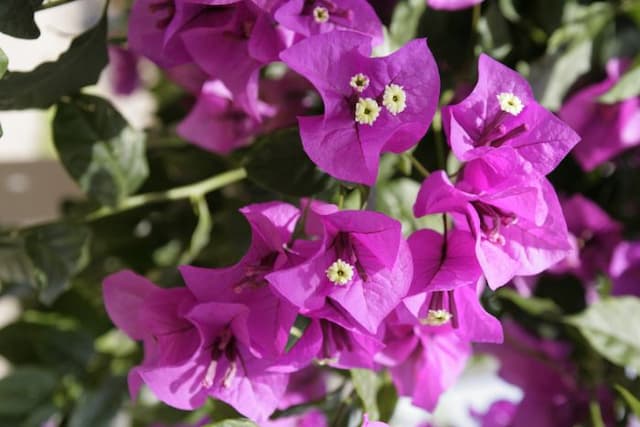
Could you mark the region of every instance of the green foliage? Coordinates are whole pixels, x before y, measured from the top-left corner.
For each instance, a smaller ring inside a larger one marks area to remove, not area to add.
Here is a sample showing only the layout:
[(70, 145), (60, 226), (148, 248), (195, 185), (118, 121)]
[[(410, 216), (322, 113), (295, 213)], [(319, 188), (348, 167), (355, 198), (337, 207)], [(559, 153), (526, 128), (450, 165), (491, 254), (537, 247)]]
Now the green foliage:
[(148, 176), (148, 167), (145, 155), (145, 133), (131, 128), (117, 110), (107, 101), (98, 97), (84, 94), (61, 100), (57, 105), (57, 110), (53, 123), (53, 131), (54, 143), (63, 164), (69, 173), (90, 197), (102, 204), (116, 206), (126, 197), (136, 191)]
[(381, 381), (376, 372), (365, 369), (351, 369), (350, 371), (353, 384), (357, 394), (362, 403), (364, 411), (368, 414), (371, 420), (378, 420), (380, 417), (380, 411), (378, 407), (377, 397), (378, 391), (381, 385)]
[(57, 384), (57, 380), (56, 375), (42, 368), (33, 366), (34, 367), (22, 367), (15, 370), (6, 377), (0, 380), (0, 421), (8, 421), (12, 419), (19, 419), (29, 414), (41, 404), (50, 399), (56, 388)]
[(571, 316), (566, 319), (568, 323), (577, 327), (593, 348), (611, 362), (623, 366), (628, 366), (640, 371), (640, 331), (636, 326), (640, 320), (640, 299), (633, 297), (620, 297), (607, 299), (594, 303), (581, 314)]
[(7, 70), (9, 61), (5, 53), (1, 48), (0, 51), (0, 79), (3, 77)]
[(58, 223), (33, 228), (24, 233), (24, 245), (26, 253), (31, 261), (36, 284), (41, 300), (48, 305), (55, 300), (69, 285), (70, 278), (84, 268), (88, 261), (88, 254), (90, 234), (89, 229), (81, 225), (69, 223)]
[(634, 66), (629, 69), (612, 88), (599, 98), (600, 101), (604, 103), (611, 104), (615, 103), (640, 95), (640, 60), (637, 60)]
[[(6, 110), (36, 108), (46, 108), (58, 101), (60, 97), (76, 92), (82, 87), (96, 83), (101, 72), (108, 62), (106, 43), (107, 20), (105, 15), (96, 26), (74, 39), (69, 49), (59, 57), (57, 61), (43, 63), (30, 72), (8, 72), (0, 82), (0, 110)], [(26, 0), (10, 0), (24, 3)]]
[(125, 378), (121, 377), (113, 377), (103, 382), (97, 389), (85, 391), (80, 398), (72, 413), (68, 423), (68, 427), (84, 427), (88, 426), (97, 427), (106, 427), (112, 425), (111, 421), (116, 414), (124, 398), (122, 391), (126, 382)]
[(228, 419), (230, 420), (225, 420), (208, 425), (204, 427), (256, 427), (257, 425), (251, 421), (247, 419)]
[(37, 39), (40, 35), (40, 31), (35, 22), (34, 15), (37, 7), (41, 4), (43, 0), (3, 0), (0, 4), (0, 32), (14, 37), (26, 39)]
[(249, 179), (258, 185), (274, 192), (289, 196), (298, 197), (308, 196), (322, 191), (327, 188), (330, 180), (327, 175), (319, 171), (304, 152), (297, 127), (274, 132), (273, 133), (259, 138), (250, 149), (245, 159), (244, 164)]
[(640, 401), (629, 391), (623, 387), (619, 385), (614, 385), (615, 388), (623, 398), (626, 403), (632, 411), (634, 415), (638, 418), (640, 418)]

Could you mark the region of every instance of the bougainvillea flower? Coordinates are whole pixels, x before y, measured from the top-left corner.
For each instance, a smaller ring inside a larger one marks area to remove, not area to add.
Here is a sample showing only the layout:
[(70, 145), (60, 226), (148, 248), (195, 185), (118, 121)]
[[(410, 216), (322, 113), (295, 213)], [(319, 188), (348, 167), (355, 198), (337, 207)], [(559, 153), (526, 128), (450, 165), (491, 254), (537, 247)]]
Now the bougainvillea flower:
[(261, 423), (259, 427), (328, 427), (328, 421), (326, 415), (320, 410), (315, 408), (307, 411), (301, 414), (282, 418), (278, 418), (274, 420), (269, 420)]
[(108, 45), (109, 63), (109, 78), (113, 91), (119, 95), (129, 95), (135, 91), (140, 85), (140, 79), (137, 67), (138, 65), (138, 56), (129, 50), (115, 45)]
[[(207, 150), (220, 154), (227, 154), (237, 148), (248, 145), (261, 128), (261, 123), (233, 102), (233, 96), (220, 80), (205, 82), (194, 107), (183, 121), (178, 125), (177, 130), (178, 135), (195, 144)], [(276, 112), (267, 105), (258, 101), (259, 111), (262, 117), (272, 115)]]
[(414, 262), (414, 274), (410, 291), (397, 311), (398, 321), (410, 324), (419, 324), (432, 327), (435, 333), (453, 332), (464, 340), (478, 342), (502, 342), (502, 330), (499, 321), (485, 311), (482, 307), (476, 290), (482, 274), (480, 267), (475, 256), (475, 242), (469, 232), (456, 230), (449, 231), (446, 243), (442, 235), (432, 230), (425, 229), (418, 231), (411, 235), (408, 241)]
[(624, 60), (612, 59), (606, 65), (607, 77), (604, 81), (584, 88), (577, 92), (566, 101), (559, 113), (560, 117), (575, 129), (582, 138), (582, 142), (573, 150), (573, 154), (583, 170), (588, 171), (592, 170), (602, 163), (614, 157), (623, 151), (633, 146), (640, 144), (640, 97), (635, 96), (614, 104), (606, 104), (598, 102), (598, 97), (604, 94), (615, 85), (628, 65)]
[[(523, 392), (523, 398), (518, 404), (509, 426), (526, 426), (533, 425), (559, 427), (578, 425), (586, 422), (590, 419), (589, 402), (594, 396), (593, 390), (581, 387), (577, 380), (578, 376), (577, 368), (571, 359), (571, 348), (568, 343), (537, 338), (510, 320), (504, 321), (505, 335), (508, 339), (505, 344), (499, 345), (484, 344), (479, 347), (483, 352), (487, 352), (497, 357), (500, 362), (499, 375), (508, 382), (520, 388)], [(613, 426), (615, 420), (613, 401), (608, 393), (600, 393), (596, 392), (606, 426)]]
[(466, 164), (454, 186), (443, 171), (437, 171), (429, 176), (422, 185), (414, 209), (415, 216), (421, 216), (431, 213), (446, 212), (458, 214), (457, 226), (470, 229), (476, 240), (476, 256), (489, 285), (494, 289), (505, 284), (516, 275), (528, 276), (540, 273), (568, 255), (570, 247), (567, 228), (558, 199), (552, 186), (544, 177), (536, 177), (531, 170), (531, 164), (525, 161), (512, 150), (506, 148), (487, 154), (481, 159), (476, 159)]
[[(202, 13), (181, 32), (181, 38), (193, 61), (213, 79), (220, 79), (232, 94), (237, 104), (256, 119), (260, 119), (260, 111), (257, 103), (259, 70), (265, 63), (277, 58), (277, 54), (289, 44), (287, 36), (279, 33), (277, 28), (264, 22), (265, 14), (245, 2), (207, 9), (206, 13)], [(215, 50), (210, 48), (216, 46)]]
[(190, 62), (191, 58), (180, 36), (180, 32), (192, 19), (204, 10), (206, 6), (181, 0), (138, 0), (133, 3), (129, 19), (128, 44), (131, 51), (150, 59), (163, 68), (167, 68)]
[(285, 249), (290, 240), (300, 213), (296, 207), (282, 202), (270, 202), (246, 206), (240, 210), (251, 226), (252, 234), (251, 246), (243, 258), (233, 266), (219, 269), (188, 266), (181, 266), (180, 270), (187, 286), (198, 300), (205, 302), (213, 301), (245, 304), (251, 307), (246, 324), (252, 340), (252, 347), (261, 354), (273, 357), (283, 352), (298, 311), (290, 302), (275, 293), (265, 278), (271, 272), (296, 265), (301, 260), (297, 254)]
[(444, 107), (442, 111), (444, 129), (452, 149), (458, 159), (466, 161), (479, 157), (496, 148), (507, 146), (513, 147), (524, 158), (533, 164), (534, 169), (540, 174), (545, 175), (553, 170), (579, 140), (579, 136), (567, 125), (536, 102), (529, 84), (521, 75), (482, 53), (479, 59), (478, 68), (478, 81), (472, 93), (458, 104)]
[(603, 273), (608, 271), (613, 251), (616, 246), (622, 239), (622, 225), (614, 220), (595, 203), (579, 194), (567, 199), (561, 199), (561, 204), (569, 231), (574, 241), (574, 253), (552, 268), (554, 272), (569, 272), (586, 281), (594, 280), (598, 273)]
[(613, 286), (612, 293), (615, 295), (631, 295), (640, 296), (640, 242), (621, 242), (615, 249), (612, 259), (609, 271), (613, 281)]
[(344, 30), (356, 32), (371, 37), (373, 46), (380, 44), (383, 40), (382, 24), (370, 4), (365, 0), (343, 0), (336, 2), (329, 0), (288, 0), (275, 13), (275, 18), (280, 24), (302, 36), (307, 37), (336, 30)]
[(434, 114), (439, 94), (439, 77), (437, 67), (424, 39), (414, 40), (389, 56), (380, 58), (370, 58), (371, 47), (370, 38), (360, 34), (346, 31), (335, 31), (305, 39), (281, 53), (281, 60), (308, 79), (319, 92), (324, 103), (324, 116), (299, 117), (300, 131), (304, 149), (312, 160), (322, 169), (337, 178), (365, 184), (373, 184), (377, 177), (380, 152), (402, 152), (416, 144), (426, 132)]
[(427, 0), (428, 6), (434, 9), (441, 10), (456, 10), (463, 9), (479, 4), (483, 2), (483, 0)]
[(315, 92), (307, 80), (298, 74), (287, 70), (285, 74), (278, 78), (263, 78), (260, 83), (260, 98), (274, 110), (274, 114), (266, 119), (263, 124), (262, 133), (268, 133), (281, 128), (295, 126), (297, 122), (297, 116), (307, 114), (314, 105)]
[(390, 326), (385, 341), (387, 347), (380, 354), (376, 355), (376, 360), (388, 367), (399, 395), (412, 397), (412, 404), (433, 412), (441, 395), (456, 382), (471, 354), (471, 346), (469, 342), (460, 338), (456, 334), (448, 333), (432, 333), (431, 327), (425, 326), (418, 327)]
[(208, 396), (224, 401), (243, 414), (257, 421), (266, 419), (276, 408), (286, 389), (289, 372), (302, 368), (310, 358), (305, 357), (305, 351), (318, 352), (310, 342), (318, 339), (311, 333), (310, 338), (302, 337), (285, 356), (278, 359), (263, 359), (256, 357), (250, 338), (248, 324), (249, 315), (254, 310), (243, 304), (212, 302), (198, 303), (187, 288), (161, 289), (129, 270), (106, 277), (103, 287), (105, 304), (109, 315), (116, 325), (133, 339), (145, 341), (145, 357), (143, 363), (129, 372), (129, 385), (132, 396), (137, 395), (141, 385), (145, 383), (162, 402), (180, 409), (193, 409), (202, 405)]
[(337, 317), (342, 309), (354, 323), (372, 333), (376, 332), (381, 322), (395, 307), (408, 290), (412, 276), (411, 254), (401, 234), (401, 226), (399, 222), (380, 213), (368, 211), (341, 211), (318, 216), (323, 229), (321, 246), (314, 256), (301, 265), (269, 274), (266, 278), (282, 296), (301, 309), (301, 313), (313, 317), (314, 312), (324, 309), (323, 317), (336, 322), (336, 317), (329, 314), (332, 310)]

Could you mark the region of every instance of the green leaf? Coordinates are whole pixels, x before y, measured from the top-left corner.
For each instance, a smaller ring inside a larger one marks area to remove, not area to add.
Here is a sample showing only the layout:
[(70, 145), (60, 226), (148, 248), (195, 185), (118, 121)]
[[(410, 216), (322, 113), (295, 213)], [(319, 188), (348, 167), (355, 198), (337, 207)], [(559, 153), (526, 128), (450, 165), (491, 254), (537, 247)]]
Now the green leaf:
[(118, 377), (112, 377), (102, 383), (98, 389), (83, 393), (72, 413), (67, 427), (104, 427), (112, 425), (111, 420), (114, 418), (124, 399), (126, 391), (126, 382), (124, 378)]
[(40, 31), (34, 20), (34, 16), (37, 6), (42, 3), (42, 0), (3, 0), (0, 4), (0, 32), (7, 34), (14, 37), (25, 39), (37, 39), (40, 35)]
[(421, 0), (403, 0), (398, 2), (394, 10), (389, 29), (390, 48), (394, 50), (402, 46), (415, 37), (417, 32), (420, 20), (426, 8), (426, 3)]
[(8, 58), (3, 50), (0, 47), (0, 79), (3, 77), (7, 70), (9, 61), (8, 62)]
[(626, 71), (624, 75), (620, 79), (613, 87), (599, 98), (599, 102), (610, 104), (616, 103), (632, 97), (640, 95), (640, 63), (637, 63), (635, 66)]
[(615, 16), (615, 11), (614, 6), (609, 2), (595, 2), (586, 6), (570, 2), (567, 3), (564, 11), (564, 24), (553, 33), (549, 39), (548, 48), (548, 53), (556, 53), (566, 47), (573, 47), (586, 41), (593, 41), (596, 37)]
[(628, 366), (640, 371), (640, 331), (637, 327), (640, 321), (640, 299), (633, 297), (620, 297), (602, 300), (593, 304), (583, 312), (566, 318), (567, 322), (577, 327), (593, 348), (611, 362), (623, 366)]
[(308, 196), (322, 191), (327, 188), (330, 181), (329, 176), (319, 171), (303, 150), (298, 128), (289, 128), (259, 138), (251, 148), (246, 157), (244, 166), (247, 172), (248, 178), (258, 185), (275, 192), (295, 197)]
[[(108, 64), (108, 57), (106, 43), (107, 20), (105, 15), (96, 26), (73, 40), (68, 50), (59, 57), (57, 61), (43, 63), (30, 72), (8, 72), (0, 82), (0, 110), (8, 110), (34, 108), (48, 108), (64, 95), (76, 92), (82, 87), (96, 83), (102, 70)], [(15, 0), (21, 2), (25, 0)]]
[(380, 388), (378, 393), (377, 400), (377, 404), (379, 409), (380, 415), (379, 420), (384, 422), (388, 422), (391, 418), (394, 412), (399, 398), (395, 385), (388, 379)]
[(179, 263), (182, 264), (190, 264), (209, 243), (212, 227), (212, 219), (206, 199), (203, 195), (192, 199), (192, 203), (198, 222), (192, 235), (190, 245), (186, 252), (181, 257)]
[(433, 217), (426, 217), (416, 218), (413, 214), (413, 206), (421, 184), (408, 178), (399, 178), (388, 182), (379, 182), (377, 186), (376, 199), (376, 206), (378, 210), (390, 216), (399, 220), (402, 224), (403, 233), (407, 235), (421, 228), (429, 228), (433, 221)]
[(76, 330), (61, 330), (58, 326), (30, 323), (19, 321), (0, 329), (0, 353), (10, 362), (15, 365), (44, 365), (62, 374), (83, 374), (90, 360), (94, 355), (94, 346), (92, 337), (87, 333)]
[(366, 369), (351, 369), (350, 372), (352, 381), (356, 392), (362, 403), (364, 411), (368, 414), (369, 418), (373, 421), (380, 419), (380, 412), (378, 405), (377, 395), (381, 385), (381, 381), (376, 372)]
[(44, 369), (35, 367), (22, 367), (16, 369), (0, 381), (0, 417), (27, 415), (41, 404), (50, 399), (57, 385), (57, 380), (54, 374)]
[(533, 297), (524, 297), (517, 293), (514, 289), (503, 288), (496, 292), (497, 297), (508, 300), (527, 313), (536, 316), (553, 316), (562, 314), (562, 311), (552, 300), (543, 298)]
[(25, 248), (34, 268), (34, 273), (41, 301), (49, 305), (63, 292), (68, 288), (71, 277), (83, 269), (89, 261), (89, 252), (90, 230), (84, 226), (68, 223), (57, 223), (30, 229), (24, 233)]
[(145, 134), (129, 127), (125, 119), (107, 100), (94, 96), (82, 94), (59, 102), (53, 124), (54, 143), (60, 158), (67, 171), (90, 197), (105, 205), (115, 206), (122, 200), (137, 190), (148, 176), (148, 167), (145, 155)]
[(537, 99), (539, 99), (541, 104), (550, 109), (557, 110), (562, 105), (562, 101), (567, 92), (579, 77), (590, 70), (591, 66), (591, 58), (593, 47), (593, 41), (589, 39), (585, 39), (565, 50), (559, 51), (553, 54), (544, 56), (538, 61), (532, 64), (529, 80)]
[(6, 236), (0, 236), (0, 286), (5, 285), (27, 285), (33, 282), (33, 266), (31, 261), (26, 253), (24, 246), (24, 240), (19, 236), (12, 237)]
[(229, 419), (225, 420), (206, 425), (205, 427), (257, 427), (257, 425), (251, 421), (247, 419)]
[(618, 391), (625, 401), (636, 417), (636, 418), (640, 418), (640, 401), (628, 390), (621, 386), (616, 384), (614, 387)]

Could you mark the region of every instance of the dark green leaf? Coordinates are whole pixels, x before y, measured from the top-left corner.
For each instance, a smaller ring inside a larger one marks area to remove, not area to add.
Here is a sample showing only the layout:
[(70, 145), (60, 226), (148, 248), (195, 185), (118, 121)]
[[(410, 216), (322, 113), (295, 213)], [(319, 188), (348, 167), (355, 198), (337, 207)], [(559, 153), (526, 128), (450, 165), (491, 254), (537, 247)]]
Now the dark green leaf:
[(571, 2), (567, 3), (564, 11), (563, 18), (564, 24), (553, 33), (549, 40), (548, 49), (549, 53), (555, 53), (565, 47), (573, 47), (586, 41), (593, 41), (596, 37), (613, 18), (615, 14), (614, 6), (610, 3), (600, 1), (585, 6)]
[(81, 225), (68, 223), (59, 223), (33, 228), (24, 233), (25, 249), (33, 265), (37, 284), (40, 294), (40, 299), (47, 304), (52, 303), (69, 285), (70, 278), (85, 267), (89, 259), (89, 251), (90, 230), (86, 227)]
[(636, 418), (640, 418), (640, 400), (633, 395), (630, 391), (621, 386), (616, 384), (614, 387), (618, 391), (634, 414)]
[(257, 427), (257, 425), (251, 421), (247, 419), (229, 419), (206, 425), (205, 427)]
[(328, 185), (330, 177), (319, 171), (303, 150), (297, 127), (283, 130), (261, 137), (252, 147), (245, 160), (245, 168), (249, 178), (257, 184), (269, 190), (291, 196), (298, 197), (307, 196), (323, 191)]
[[(28, 72), (8, 72), (0, 82), (0, 110), (6, 110), (36, 108), (48, 108), (64, 95), (76, 92), (82, 87), (96, 83), (102, 70), (108, 62), (106, 43), (107, 20), (105, 15), (101, 20), (98, 25), (73, 40), (68, 51), (62, 54), (57, 61), (43, 63), (33, 70)], [(15, 0), (21, 2), (25, 0)]]
[(37, 39), (40, 35), (40, 31), (35, 22), (34, 15), (36, 8), (43, 0), (34, 1), (22, 0), (3, 0), (0, 3), (0, 32), (7, 34), (14, 37), (26, 39)]
[(640, 96), (640, 63), (636, 63), (638, 64), (629, 69), (612, 88), (599, 98), (599, 101), (604, 103), (611, 104), (619, 102), (632, 97)]
[(62, 374), (69, 373), (82, 374), (94, 353), (93, 341), (91, 336), (82, 332), (73, 330), (61, 330), (55, 326), (22, 322), (17, 322), (0, 329), (0, 354), (13, 364), (32, 364), (45, 365)]
[(68, 427), (103, 427), (110, 426), (112, 420), (120, 407), (125, 396), (126, 388), (126, 382), (124, 378), (118, 377), (113, 377), (102, 383), (98, 389), (83, 393), (71, 415), (70, 419), (68, 423)]
[(506, 288), (502, 288), (495, 294), (500, 298), (505, 299), (516, 305), (516, 306), (530, 315), (539, 316), (560, 315), (562, 311), (552, 300), (543, 298), (533, 297), (523, 297), (514, 290)]
[(351, 369), (350, 371), (353, 384), (357, 394), (362, 403), (364, 411), (368, 414), (369, 418), (374, 421), (380, 419), (380, 413), (377, 402), (378, 391), (381, 385), (381, 381), (376, 372), (366, 369)]
[(379, 409), (380, 415), (379, 419), (384, 422), (388, 422), (393, 414), (395, 410), (398, 399), (398, 394), (395, 386), (390, 380), (387, 381), (380, 387), (377, 398), (377, 404)]
[(2, 49), (0, 49), (0, 79), (2, 78), (7, 70), (8, 66), (8, 58)]
[(33, 282), (33, 266), (24, 248), (24, 241), (20, 236), (12, 237), (2, 236), (0, 239), (0, 285), (21, 285), (19, 284), (27, 285)]
[(419, 0), (403, 0), (398, 2), (394, 10), (389, 29), (390, 48), (394, 49), (399, 48), (409, 41), (416, 37), (419, 21), (426, 8), (426, 2)]
[(633, 297), (620, 297), (602, 300), (591, 305), (582, 313), (568, 317), (567, 322), (577, 327), (594, 349), (611, 362), (623, 366), (628, 366), (636, 370), (640, 370), (640, 331), (637, 327), (640, 322), (640, 299)]
[(57, 382), (56, 376), (52, 373), (42, 368), (30, 367), (22, 367), (16, 369), (0, 381), (0, 416), (13, 416), (26, 415), (50, 398), (56, 388)]
[(123, 199), (137, 190), (148, 176), (148, 167), (145, 155), (145, 134), (129, 127), (126, 121), (109, 102), (99, 97), (88, 95), (79, 95), (58, 103), (57, 110), (53, 123), (53, 131), (54, 143), (64, 166), (69, 173), (89, 196), (103, 204), (115, 206)]

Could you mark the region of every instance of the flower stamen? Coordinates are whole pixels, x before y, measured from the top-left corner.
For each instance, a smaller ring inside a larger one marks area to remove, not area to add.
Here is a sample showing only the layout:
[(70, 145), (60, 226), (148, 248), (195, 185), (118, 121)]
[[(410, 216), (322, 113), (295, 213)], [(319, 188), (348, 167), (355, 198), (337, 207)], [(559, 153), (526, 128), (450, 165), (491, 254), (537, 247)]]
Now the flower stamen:
[(401, 85), (394, 84), (390, 84), (385, 87), (385, 90), (383, 96), (383, 104), (386, 108), (392, 115), (396, 115), (404, 111), (406, 107), (406, 93)]
[(369, 85), (370, 83), (370, 79), (366, 75), (362, 73), (358, 73), (351, 77), (350, 82), (350, 86), (355, 90), (360, 93), (364, 91)]
[(329, 11), (326, 7), (318, 6), (313, 9), (313, 16), (316, 23), (324, 23), (328, 21), (330, 16)]
[(524, 105), (519, 97), (512, 93), (508, 92), (503, 92), (499, 94), (498, 93), (497, 98), (499, 102), (501, 110), (515, 116), (519, 115), (523, 109)]
[(334, 284), (339, 286), (343, 286), (350, 282), (354, 275), (354, 268), (350, 264), (346, 262), (341, 259), (339, 259), (332, 263), (326, 271), (326, 275), (329, 280)]
[(436, 309), (438, 310), (429, 309), (426, 318), (420, 319), (420, 323), (424, 325), (435, 326), (441, 326), (448, 323), (452, 319), (453, 315), (448, 311), (444, 309)]
[(374, 99), (370, 98), (360, 98), (356, 104), (355, 111), (355, 121), (360, 124), (372, 125), (377, 119), (379, 115), (381, 108)]

